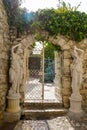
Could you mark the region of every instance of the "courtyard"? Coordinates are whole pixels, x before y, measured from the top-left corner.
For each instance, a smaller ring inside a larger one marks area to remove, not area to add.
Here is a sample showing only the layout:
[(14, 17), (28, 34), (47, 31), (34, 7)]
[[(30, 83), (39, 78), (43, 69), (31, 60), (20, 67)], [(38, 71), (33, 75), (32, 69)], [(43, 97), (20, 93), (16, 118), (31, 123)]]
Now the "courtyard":
[[(29, 9), (23, 7), (24, 2), (31, 0), (0, 0), (0, 130), (87, 130), (87, 10), (80, 10), (81, 3), (74, 2), (75, 6), (74, 7), (69, 3), (65, 2), (66, 0), (58, 0), (56, 4), (56, 9), (52, 3), (52, 8), (41, 8), (41, 5), (37, 10), (31, 10), (30, 7), (32, 4), (34, 9), (35, 9), (39, 0), (32, 0), (30, 4), (26, 3)], [(50, 0), (41, 0), (43, 6), (47, 2), (46, 6), (51, 4)], [(87, 9), (86, 4), (83, 4), (87, 0), (81, 1), (83, 6), (83, 9)], [(52, 0), (54, 4), (55, 0)], [(34, 48), (37, 46), (37, 49)]]
[(37, 119), (31, 120), (26, 120), (22, 119), (19, 121), (11, 123), (0, 121), (0, 130), (87, 130), (87, 113), (81, 118), (83, 119), (78, 119), (80, 120), (75, 119), (75, 117), (71, 119), (68, 115), (64, 116), (59, 117), (61, 116), (54, 118), (56, 117), (50, 118), (52, 119), (38, 120)]

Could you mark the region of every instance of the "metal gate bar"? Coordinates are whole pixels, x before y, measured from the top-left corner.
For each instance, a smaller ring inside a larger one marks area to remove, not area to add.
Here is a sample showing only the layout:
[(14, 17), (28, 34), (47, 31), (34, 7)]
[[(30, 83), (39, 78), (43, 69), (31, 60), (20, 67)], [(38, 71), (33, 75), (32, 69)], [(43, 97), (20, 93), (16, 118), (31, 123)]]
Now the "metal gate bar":
[[(44, 47), (43, 43), (41, 43), (42, 45), (42, 50), (41, 50), (42, 52), (39, 57), (36, 53), (36, 56), (35, 54), (31, 54), (29, 58), (29, 81), (27, 81), (26, 85), (25, 100), (44, 100)], [(36, 51), (39, 51), (39, 47), (38, 50)]]
[(43, 70), (42, 73), (43, 71), (42, 76), (42, 100), (44, 100), (44, 43), (43, 45), (43, 51), (42, 56), (43, 56), (42, 60), (43, 64), (42, 66)]

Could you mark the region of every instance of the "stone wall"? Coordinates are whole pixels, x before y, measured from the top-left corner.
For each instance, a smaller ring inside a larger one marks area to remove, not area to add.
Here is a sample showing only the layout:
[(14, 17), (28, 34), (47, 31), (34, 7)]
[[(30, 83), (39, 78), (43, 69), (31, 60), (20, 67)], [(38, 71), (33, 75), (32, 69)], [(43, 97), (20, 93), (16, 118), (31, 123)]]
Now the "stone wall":
[(5, 108), (6, 104), (5, 100), (6, 102), (6, 95), (8, 88), (8, 66), (9, 62), (8, 64), (9, 54), (8, 56), (9, 50), (9, 42), (10, 44), (9, 39), (9, 34), (8, 36), (9, 32), (9, 27), (7, 21), (7, 16), (5, 11), (4, 6), (2, 2), (2, 0), (0, 0), (0, 111), (3, 111)]
[(84, 54), (83, 63), (83, 81), (82, 86), (80, 92), (82, 96), (83, 100), (82, 102), (83, 106), (83, 107), (87, 107), (87, 39), (83, 39), (85, 40), (81, 41), (78, 47), (79, 47), (84, 50)]

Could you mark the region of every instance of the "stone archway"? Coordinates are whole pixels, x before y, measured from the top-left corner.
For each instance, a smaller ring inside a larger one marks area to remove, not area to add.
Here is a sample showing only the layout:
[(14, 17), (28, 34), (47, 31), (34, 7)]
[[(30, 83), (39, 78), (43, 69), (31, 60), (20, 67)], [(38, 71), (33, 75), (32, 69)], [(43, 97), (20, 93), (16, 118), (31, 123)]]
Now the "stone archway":
[[(54, 37), (50, 37), (49, 35), (49, 41), (55, 45), (58, 46), (60, 46), (62, 51), (62, 60), (63, 58), (62, 63), (62, 99), (64, 107), (67, 108), (69, 107), (69, 98), (71, 94), (71, 80), (70, 67), (71, 61), (72, 63), (71, 50), (72, 50), (74, 45), (75, 45), (75, 42), (72, 41), (62, 36), (57, 36), (56, 39)], [(26, 42), (25, 41), (27, 41), (27, 43), (29, 43), (28, 49), (27, 50), (27, 54), (28, 56), (31, 50), (31, 47), (32, 43), (36, 41), (34, 37), (34, 36), (29, 35), (27, 38), (27, 40), (26, 40), (25, 39), (21, 41), (21, 43), (26, 45)], [(27, 56), (26, 58), (28, 58)]]
[[(77, 44), (73, 41), (66, 38), (62, 36), (57, 36), (56, 40), (54, 37), (49, 37), (49, 41), (55, 45), (57, 45), (61, 47), (62, 53), (62, 60), (63, 58), (62, 63), (62, 101), (63, 105), (65, 108), (69, 108), (69, 98), (71, 94), (72, 91), (71, 86), (71, 78), (70, 65), (72, 62), (72, 53), (74, 46), (75, 45)], [(23, 39), (22, 41), (22, 38), (19, 42), (20, 43), (22, 44), (22, 47), (24, 51), (24, 77), (25, 77), (23, 81), (24, 86), (26, 82), (25, 78), (26, 79), (28, 77), (27, 74), (27, 67), (28, 63), (27, 65), (28, 57), (29, 55), (32, 50), (32, 43), (36, 41), (35, 40), (33, 36), (32, 38), (30, 34), (28, 37)], [(86, 75), (84, 75), (84, 80), (81, 92), (82, 96), (85, 96), (87, 93), (86, 88), (85, 84), (86, 86), (86, 82), (87, 80)], [(81, 48), (85, 48), (85, 52), (86, 52), (87, 52), (87, 48), (86, 50), (87, 44), (84, 43), (87, 43), (85, 40), (81, 42), (85, 44), (81, 44), (80, 47)], [(22, 100), (24, 100), (24, 90), (21, 92), (22, 96)], [(84, 62), (87, 63), (86, 61), (87, 59), (86, 53), (85, 53), (84, 60)], [(84, 65), (84, 74), (85, 74), (85, 70), (87, 70), (87, 66)], [(82, 103), (86, 104), (86, 99), (85, 97), (85, 102), (83, 99)], [(25, 108), (27, 104), (23, 104), (23, 103), (22, 101), (22, 105), (25, 105)], [(18, 44), (18, 41), (17, 43)], [(57, 104), (58, 106), (58, 103)]]

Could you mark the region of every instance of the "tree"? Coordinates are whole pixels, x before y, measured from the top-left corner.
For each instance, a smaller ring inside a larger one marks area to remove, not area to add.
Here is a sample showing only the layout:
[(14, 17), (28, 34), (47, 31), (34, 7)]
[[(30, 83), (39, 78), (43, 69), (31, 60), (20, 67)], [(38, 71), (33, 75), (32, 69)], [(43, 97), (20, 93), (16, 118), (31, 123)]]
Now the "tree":
[[(8, 18), (8, 22), (10, 26), (15, 26), (17, 29), (18, 35), (21, 34), (25, 33), (23, 32), (30, 33), (28, 32), (33, 33), (36, 35), (36, 38), (42, 41), (44, 41), (45, 37), (42, 37), (42, 32), (44, 32), (44, 31), (49, 33), (49, 35), (55, 36), (55, 39), (58, 34), (59, 34), (63, 35), (71, 39), (76, 41), (80, 41), (86, 37), (87, 37), (87, 14), (77, 11), (77, 10), (80, 5), (80, 4), (76, 7), (70, 7), (72, 6), (68, 3), (67, 5), (64, 1), (60, 0), (60, 4), (58, 8), (56, 9), (48, 9), (38, 10), (38, 11), (34, 13), (34, 12), (29, 13), (26, 9), (22, 9), (19, 7), (21, 0), (3, 0), (7, 11)], [(32, 18), (29, 18), (30, 15), (32, 15)]]
[(11, 28), (11, 26), (15, 26), (16, 29), (17, 27), (17, 32), (19, 36), (19, 31), (20, 33), (24, 32), (27, 27), (26, 28), (27, 24), (26, 15), (27, 11), (24, 7), (23, 9), (21, 8), (20, 7), (20, 6), (23, 0), (3, 0), (4, 5), (7, 13), (8, 19), (8, 23)]
[(67, 11), (77, 11), (79, 6), (81, 5), (81, 1), (77, 6), (72, 7), (70, 3), (67, 3), (62, 0), (57, 0), (59, 1), (58, 8), (56, 11), (60, 13), (63, 13)]
[(54, 73), (54, 65), (52, 61), (51, 61), (49, 57), (46, 59), (45, 60), (45, 65), (47, 62), (47, 66), (45, 66), (45, 70), (44, 81), (47, 82), (53, 82), (55, 74)]
[(77, 11), (71, 11), (69, 10), (68, 12), (68, 10), (62, 13), (61, 13), (57, 11), (59, 9), (43, 9), (45, 10), (40, 10), (37, 12), (36, 13), (37, 19), (34, 19), (33, 23), (35, 22), (39, 22), (39, 24), (37, 24), (42, 26), (44, 27), (40, 29), (43, 31), (44, 30), (48, 32), (49, 32), (49, 34), (53, 36), (53, 35), (55, 36), (59, 34), (63, 35), (71, 39), (76, 41), (80, 41), (84, 38), (87, 37), (87, 14), (85, 13), (84, 13)]
[(15, 25), (15, 21), (14, 18), (15, 20), (18, 14), (19, 7), (22, 1), (23, 0), (3, 0), (3, 2), (5, 6), (5, 8), (7, 12), (7, 14), (9, 18), (9, 23), (13, 24), (14, 23)]

